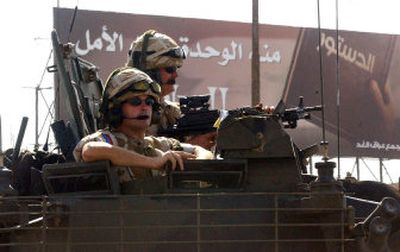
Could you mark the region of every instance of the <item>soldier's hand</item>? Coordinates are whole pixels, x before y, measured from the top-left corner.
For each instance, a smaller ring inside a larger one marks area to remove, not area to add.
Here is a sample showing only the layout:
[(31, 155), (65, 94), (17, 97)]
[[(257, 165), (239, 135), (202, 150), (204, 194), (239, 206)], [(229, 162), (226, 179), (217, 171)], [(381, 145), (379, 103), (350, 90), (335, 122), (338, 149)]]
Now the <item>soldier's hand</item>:
[(194, 136), (189, 138), (186, 142), (191, 144), (193, 145), (197, 145), (203, 147), (204, 149), (211, 150), (211, 149), (216, 143), (216, 139), (217, 135), (216, 131), (211, 131), (213, 132), (210, 132)]
[(275, 108), (274, 106), (264, 106), (262, 105), (264, 104), (260, 103), (258, 104), (253, 108), (255, 108), (259, 111), (265, 113), (272, 114), (274, 112)]
[(384, 120), (385, 121), (381, 123), (387, 133), (390, 134), (395, 133), (396, 129), (396, 123), (395, 112), (391, 89), (389, 84), (385, 83), (380, 89), (379, 84), (376, 80), (370, 80), (369, 85), (370, 90), (372, 94), (373, 99), (381, 114)]
[(194, 159), (196, 156), (194, 154), (181, 151), (168, 151), (162, 153), (161, 157), (158, 157), (158, 163), (157, 167), (162, 170), (169, 161), (171, 164), (171, 170), (175, 170), (178, 166), (180, 170), (184, 170), (183, 160), (190, 159)]
[(265, 106), (263, 109), (263, 111), (269, 114), (272, 114), (274, 112), (275, 108), (274, 106)]

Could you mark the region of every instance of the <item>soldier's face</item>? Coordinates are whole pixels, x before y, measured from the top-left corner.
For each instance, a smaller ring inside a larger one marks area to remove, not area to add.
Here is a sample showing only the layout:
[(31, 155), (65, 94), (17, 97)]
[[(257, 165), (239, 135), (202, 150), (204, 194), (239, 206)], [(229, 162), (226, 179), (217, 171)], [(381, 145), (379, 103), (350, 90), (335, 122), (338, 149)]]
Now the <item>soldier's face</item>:
[(176, 82), (175, 80), (178, 76), (176, 67), (168, 67), (166, 68), (160, 68), (160, 76), (162, 84), (161, 87), (162, 89), (161, 96), (164, 96), (169, 94), (173, 92), (174, 91), (174, 87), (173, 86)]
[(215, 145), (217, 133), (214, 131), (215, 132), (204, 133), (206, 134), (197, 135), (191, 138), (187, 142), (194, 145), (198, 145), (204, 148), (209, 150)]
[(141, 96), (136, 96), (122, 103), (122, 108), (121, 106), (122, 112), (123, 120), (122, 124), (140, 129), (147, 129), (151, 122), (152, 110), (152, 106), (155, 101), (153, 97), (146, 95), (139, 95)]

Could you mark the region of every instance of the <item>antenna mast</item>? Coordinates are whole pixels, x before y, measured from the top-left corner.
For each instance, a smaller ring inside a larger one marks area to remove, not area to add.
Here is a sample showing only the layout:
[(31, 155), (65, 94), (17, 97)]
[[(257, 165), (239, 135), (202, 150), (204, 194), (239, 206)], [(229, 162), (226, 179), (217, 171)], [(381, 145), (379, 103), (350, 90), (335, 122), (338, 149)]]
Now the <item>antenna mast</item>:
[(252, 3), (252, 58), (252, 62), (251, 66), (252, 72), (251, 78), (252, 78), (251, 84), (252, 84), (251, 102), (252, 106), (255, 106), (260, 103), (260, 74), (259, 51), (259, 33), (258, 10), (258, 0), (253, 0)]

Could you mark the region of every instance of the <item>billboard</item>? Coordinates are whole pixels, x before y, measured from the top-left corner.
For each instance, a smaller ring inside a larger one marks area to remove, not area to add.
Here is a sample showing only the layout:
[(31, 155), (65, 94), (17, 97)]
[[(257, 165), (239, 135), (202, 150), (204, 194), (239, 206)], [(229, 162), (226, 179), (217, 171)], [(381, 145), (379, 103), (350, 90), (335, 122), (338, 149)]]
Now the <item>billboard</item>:
[[(259, 25), (260, 45), (260, 88), (261, 102), (265, 105), (275, 105), (282, 99), (290, 106), (297, 106), (298, 96), (304, 96), (305, 105), (317, 105), (321, 103), (321, 79), (324, 83), (325, 117), (327, 138), (331, 145), (331, 156), (335, 155), (339, 132), (342, 155), (352, 156), (357, 155), (377, 157), (400, 157), (400, 140), (395, 130), (399, 127), (396, 98), (400, 93), (400, 89), (396, 83), (400, 78), (398, 71), (399, 61), (397, 56), (400, 52), (397, 36), (390, 35), (339, 31), (339, 36), (335, 31), (268, 25)], [(54, 8), (54, 25), (63, 43), (70, 42), (75, 43), (75, 52), (83, 58), (99, 66), (101, 78), (105, 80), (110, 72), (115, 68), (125, 64), (130, 44), (135, 38), (147, 30), (154, 29), (172, 37), (181, 45), (188, 55), (183, 67), (179, 70), (175, 92), (167, 98), (177, 102), (179, 96), (211, 94), (211, 108), (230, 109), (251, 105), (251, 24), (245, 23), (144, 15), (79, 10), (71, 34), (69, 30), (73, 14), (73, 9)], [(316, 112), (310, 121), (300, 122), (298, 129), (288, 131), (300, 148), (321, 141), (321, 113)], [(340, 89), (340, 99), (337, 94), (338, 85)], [(336, 106), (339, 99), (341, 106)]]
[[(336, 135), (340, 131), (341, 141), (341, 149), (346, 155), (365, 156), (376, 156), (381, 157), (390, 152), (396, 153), (398, 145), (396, 134), (394, 111), (387, 111), (393, 99), (392, 95), (389, 91), (388, 78), (396, 43), (396, 35), (362, 33), (343, 31), (338, 32), (326, 30), (305, 29), (299, 39), (298, 50), (294, 57), (294, 61), (289, 74), (289, 78), (285, 93), (285, 99), (289, 105), (295, 105), (300, 94), (307, 98), (307, 102), (318, 103), (321, 99), (321, 82), (324, 83), (325, 123), (327, 133)], [(312, 122), (321, 127), (321, 114), (315, 114)], [(337, 144), (337, 140), (330, 143), (332, 148)]]

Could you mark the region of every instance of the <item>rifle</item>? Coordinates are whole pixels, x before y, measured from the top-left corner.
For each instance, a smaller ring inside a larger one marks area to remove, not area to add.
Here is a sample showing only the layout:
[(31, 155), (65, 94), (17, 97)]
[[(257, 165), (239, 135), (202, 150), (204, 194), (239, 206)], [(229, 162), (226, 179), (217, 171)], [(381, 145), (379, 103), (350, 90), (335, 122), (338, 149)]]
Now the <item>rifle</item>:
[(195, 96), (182, 97), (179, 99), (180, 107), (182, 115), (173, 126), (169, 127), (165, 129), (159, 129), (158, 135), (176, 138), (182, 140), (185, 136), (189, 136), (203, 134), (217, 130), (213, 126), (215, 122), (219, 117), (219, 110), (210, 110), (208, 102), (210, 98), (210, 95), (199, 95)]
[(76, 145), (79, 140), (74, 136), (73, 132), (69, 123), (65, 124), (63, 120), (59, 120), (51, 124), (51, 128), (54, 134), (56, 141), (62, 152), (64, 156), (67, 161), (74, 161), (73, 152), (74, 149)]
[(28, 117), (23, 117), (21, 123), (17, 139), (13, 152), (12, 159), (12, 165), (15, 166), (18, 160), (18, 159), (20, 152), (21, 145), (24, 137), (26, 128), (28, 121)]
[[(57, 120), (70, 125), (70, 130), (55, 130), (59, 125), (52, 127), (57, 141), (60, 146), (71, 146), (70, 142), (63, 143), (59, 142), (71, 138), (71, 130), (74, 141), (73, 146), (80, 139), (89, 134), (94, 133), (97, 129), (99, 116), (98, 112), (103, 86), (98, 74), (98, 68), (93, 64), (78, 57), (74, 52), (74, 45), (70, 43), (64, 44), (60, 43), (56, 30), (53, 30), (51, 35), (53, 47), (55, 65), (48, 67), (47, 71), (56, 73), (56, 79), (59, 83), (58, 88), (59, 96), (56, 96), (56, 103), (58, 107)], [(66, 156), (70, 156), (71, 153), (62, 153)], [(70, 148), (61, 148), (65, 150), (71, 151)], [(62, 105), (63, 100), (68, 102)], [(61, 94), (65, 96), (61, 100)]]

